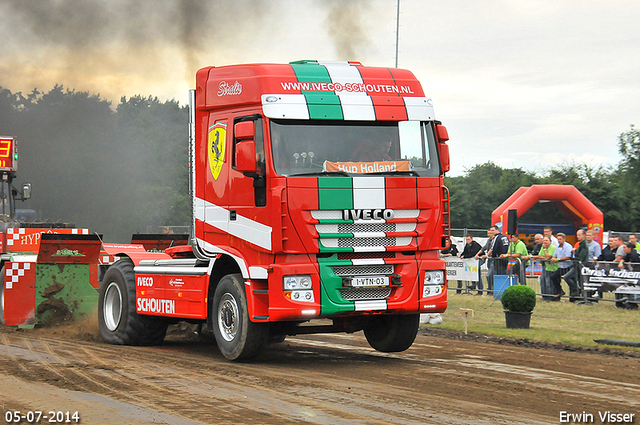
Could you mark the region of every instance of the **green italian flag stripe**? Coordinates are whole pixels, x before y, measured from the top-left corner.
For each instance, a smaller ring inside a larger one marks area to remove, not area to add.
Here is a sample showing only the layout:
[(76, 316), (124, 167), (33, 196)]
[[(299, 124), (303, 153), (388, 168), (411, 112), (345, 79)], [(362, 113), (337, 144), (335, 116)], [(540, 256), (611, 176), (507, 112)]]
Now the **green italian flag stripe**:
[(320, 219), (318, 220), (319, 224), (340, 224), (351, 223), (355, 222), (353, 220), (333, 219)]
[(344, 300), (340, 294), (339, 290), (342, 286), (342, 279), (333, 273), (333, 267), (338, 266), (345, 266), (352, 265), (352, 261), (348, 260), (338, 260), (335, 254), (328, 258), (318, 258), (318, 262), (320, 271), (320, 277), (323, 284), (321, 288), (321, 316), (329, 316), (345, 312), (350, 312), (355, 310), (355, 302)]
[[(318, 177), (318, 198), (320, 210), (336, 210), (340, 211), (354, 208), (353, 193), (353, 179), (345, 177)], [(329, 238), (346, 237), (343, 235), (331, 235), (321, 234), (319, 240), (319, 248), (321, 252), (352, 252), (354, 248), (346, 247), (337, 248), (337, 247), (328, 248), (322, 245), (323, 238)], [(344, 220), (334, 219), (330, 220), (324, 219), (323, 223), (333, 222), (333, 224), (346, 223), (351, 223), (353, 220)]]
[(353, 189), (352, 178), (338, 177), (318, 177), (318, 190), (319, 210), (336, 210), (353, 209)]
[(353, 238), (355, 234), (351, 233), (319, 233), (319, 237), (322, 238), (344, 238), (348, 237), (349, 238)]
[[(326, 119), (341, 120), (344, 118), (339, 98), (335, 93), (314, 91), (301, 91), (306, 99), (309, 111), (310, 119)], [(303, 64), (290, 64), (299, 82), (303, 82), (328, 83), (332, 82), (331, 78), (325, 66), (321, 65)]]
[(290, 65), (293, 69), (297, 77), (299, 82), (331, 82), (331, 79), (327, 70), (324, 66), (316, 64), (292, 64)]

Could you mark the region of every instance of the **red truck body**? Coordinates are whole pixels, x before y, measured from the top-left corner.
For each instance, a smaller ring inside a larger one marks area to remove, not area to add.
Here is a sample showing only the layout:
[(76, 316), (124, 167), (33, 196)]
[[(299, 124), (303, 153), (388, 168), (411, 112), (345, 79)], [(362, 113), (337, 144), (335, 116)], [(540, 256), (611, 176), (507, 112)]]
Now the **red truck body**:
[[(412, 73), (407, 70), (365, 67), (358, 63), (302, 61), (284, 65), (268, 64), (209, 67), (198, 70), (192, 104), (192, 159), (193, 233), (190, 247), (169, 248), (164, 254), (122, 249), (104, 250), (127, 259), (111, 267), (102, 282), (100, 305), (101, 336), (111, 343), (151, 344), (161, 341), (169, 318), (206, 322), (213, 331), (223, 354), (231, 360), (254, 357), (267, 340), (282, 340), (285, 335), (310, 332), (363, 330), (372, 347), (386, 352), (408, 349), (417, 333), (419, 314), (441, 312), (446, 309), (445, 266), (438, 253), (449, 244), (449, 196), (442, 179), (449, 166), (446, 129), (435, 119), (431, 102)], [(332, 319), (329, 326), (304, 326), (311, 319)], [(137, 322), (144, 331), (126, 330)]]

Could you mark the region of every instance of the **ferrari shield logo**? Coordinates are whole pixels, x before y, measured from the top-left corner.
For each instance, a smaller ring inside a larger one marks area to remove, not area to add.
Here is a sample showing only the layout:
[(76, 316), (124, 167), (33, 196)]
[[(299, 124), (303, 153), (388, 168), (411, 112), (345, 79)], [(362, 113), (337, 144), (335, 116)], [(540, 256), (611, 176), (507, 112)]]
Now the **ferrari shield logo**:
[(208, 159), (211, 172), (215, 180), (217, 180), (221, 172), (224, 163), (224, 159), (226, 140), (226, 123), (217, 123), (209, 128), (208, 141)]

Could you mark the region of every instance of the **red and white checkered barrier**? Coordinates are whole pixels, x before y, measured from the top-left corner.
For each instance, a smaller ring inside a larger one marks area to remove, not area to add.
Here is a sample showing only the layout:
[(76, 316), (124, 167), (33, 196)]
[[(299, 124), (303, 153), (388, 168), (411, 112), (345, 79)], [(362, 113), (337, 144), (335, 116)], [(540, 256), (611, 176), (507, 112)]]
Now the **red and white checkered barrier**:
[(5, 268), (5, 289), (12, 289), (14, 283), (17, 283), (20, 277), (25, 275), (25, 270), (30, 270), (35, 263), (27, 262), (12, 262), (6, 264), (11, 266)]

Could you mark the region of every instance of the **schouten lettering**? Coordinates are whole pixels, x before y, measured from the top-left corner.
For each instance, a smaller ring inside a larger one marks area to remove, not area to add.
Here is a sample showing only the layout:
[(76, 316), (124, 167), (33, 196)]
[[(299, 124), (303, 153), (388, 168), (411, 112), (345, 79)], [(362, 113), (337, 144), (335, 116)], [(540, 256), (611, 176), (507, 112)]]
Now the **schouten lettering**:
[(391, 209), (353, 209), (349, 210), (343, 210), (343, 219), (346, 220), (390, 220), (394, 218), (394, 211)]
[(142, 312), (154, 313), (169, 314), (175, 314), (175, 300), (171, 300), (150, 298), (137, 298), (137, 311)]
[(154, 283), (153, 281), (153, 277), (137, 277), (137, 286), (142, 287), (152, 287)]

